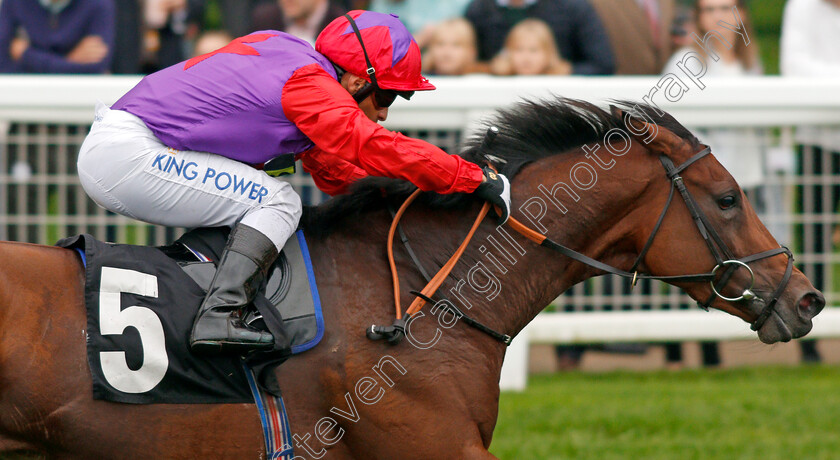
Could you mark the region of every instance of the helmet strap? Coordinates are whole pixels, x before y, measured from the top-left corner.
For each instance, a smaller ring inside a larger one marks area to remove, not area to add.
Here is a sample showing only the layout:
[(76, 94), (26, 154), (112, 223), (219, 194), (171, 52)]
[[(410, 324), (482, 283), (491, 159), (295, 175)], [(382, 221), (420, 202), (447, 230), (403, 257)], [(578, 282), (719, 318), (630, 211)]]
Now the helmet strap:
[[(359, 104), (372, 94), (375, 89), (375, 86), (368, 82), (365, 82), (363, 86), (357, 91), (352, 96), (357, 103)], [(330, 61), (337, 74), (337, 79), (340, 83), (344, 75), (348, 73), (346, 70), (331, 61)]]
[(365, 85), (360, 88), (356, 93), (352, 95), (357, 104), (360, 104), (373, 93), (376, 87), (372, 84), (366, 82)]
[(346, 70), (345, 70), (333, 62), (331, 60), (330, 62), (336, 72), (338, 82), (339, 80), (340, 82), (342, 78), (346, 72)]
[(349, 22), (361, 46), (366, 63), (367, 67), (366, 72), (370, 78), (371, 82), (374, 86), (378, 87), (378, 83), (375, 74), (375, 69), (372, 64), (366, 51), (366, 49), (359, 29), (353, 18), (348, 14), (343, 15)]

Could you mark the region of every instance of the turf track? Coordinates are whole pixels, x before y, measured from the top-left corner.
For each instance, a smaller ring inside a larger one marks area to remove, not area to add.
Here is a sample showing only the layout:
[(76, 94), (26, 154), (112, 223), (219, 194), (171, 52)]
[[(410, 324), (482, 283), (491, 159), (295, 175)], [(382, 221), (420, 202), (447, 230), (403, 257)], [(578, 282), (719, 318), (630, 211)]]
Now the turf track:
[(596, 374), (578, 372), (531, 377), (525, 393), (503, 393), (500, 400), (501, 411), (490, 452), (504, 459), (700, 459), (840, 459), (840, 366), (805, 366), (800, 367), (764, 367), (729, 370)]

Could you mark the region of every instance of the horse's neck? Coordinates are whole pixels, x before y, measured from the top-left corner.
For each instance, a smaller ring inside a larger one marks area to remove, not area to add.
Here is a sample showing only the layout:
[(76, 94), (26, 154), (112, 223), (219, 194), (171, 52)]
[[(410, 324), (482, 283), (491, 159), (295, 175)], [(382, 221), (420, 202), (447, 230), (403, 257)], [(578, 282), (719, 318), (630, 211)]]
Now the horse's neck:
[[(510, 335), (516, 334), (545, 307), (571, 286), (594, 275), (594, 270), (529, 241), (508, 227), (496, 228), (492, 213), (482, 223), (462, 257), (438, 292), (437, 298), (446, 297), (465, 313), (495, 330)], [(608, 171), (599, 178), (598, 191), (582, 195), (577, 203), (567, 201), (567, 212), (563, 214), (553, 207), (541, 221), (548, 228), (547, 237), (605, 263), (624, 268), (631, 266), (633, 249), (627, 245), (627, 235), (634, 231), (626, 217), (632, 208), (632, 190), (628, 190), (625, 172)], [(325, 263), (356, 265), (368, 268), (358, 273), (345, 273), (341, 276), (348, 279), (363, 278), (360, 282), (377, 286), (376, 296), (391, 298), (386, 292), (390, 285), (384, 248), (390, 220), (386, 211), (368, 213), (361, 219), (347, 221), (340, 231), (325, 240), (312, 244)], [(409, 209), (401, 222), (411, 247), (432, 277), (457, 249), (478, 214), (481, 203), (477, 202), (466, 209), (429, 209), (418, 203)], [(523, 206), (530, 197), (543, 197), (536, 184), (544, 184), (550, 190), (553, 183), (533, 175), (543, 166), (537, 164), (532, 168), (526, 167), (514, 181), (514, 215), (527, 224), (531, 223), (515, 208)], [(425, 282), (397, 238), (394, 244), (404, 302), (410, 299), (405, 290), (421, 290)], [(372, 281), (373, 272), (381, 274), (382, 280)]]
[[(507, 226), (497, 228), (493, 223), (495, 216), (490, 215), (482, 224), (459, 262), (439, 291), (439, 298), (444, 296), (469, 315), (499, 332), (514, 336), (545, 307), (571, 286), (592, 276), (593, 270), (581, 264), (570, 265), (570, 259), (526, 239)], [(597, 229), (610, 220), (610, 213), (592, 213), (589, 207), (598, 205), (593, 202), (568, 212), (562, 219), (567, 223), (560, 231), (550, 232), (549, 236), (560, 243), (606, 262), (626, 266), (632, 263), (616, 242), (624, 232), (618, 231), (605, 232)], [(454, 253), (478, 212), (478, 205), (468, 211), (438, 213), (435, 219), (427, 219), (422, 228), (423, 233), (410, 242), (425, 268), (436, 270)]]
[[(496, 228), (491, 215), (482, 226), (444, 288), (445, 293), (451, 300), (463, 302), (477, 319), (502, 332), (513, 335), (523, 328), (542, 310), (568, 288), (595, 275), (595, 270), (527, 240), (509, 227)], [(647, 181), (644, 177), (628, 185), (627, 172), (601, 171), (597, 192), (590, 193), (580, 192), (580, 200), (576, 202), (567, 201), (566, 214), (561, 213), (536, 186), (526, 193), (514, 193), (514, 206), (523, 206), (531, 196), (541, 198), (549, 208), (541, 223), (547, 227), (546, 237), (603, 262), (625, 269), (632, 265), (636, 251), (630, 237), (638, 230), (633, 213), (638, 210), (635, 200)], [(457, 245), (477, 212), (477, 207), (453, 225), (451, 217), (439, 221), (437, 229), (428, 229), (446, 243), (430, 249), (437, 260), (445, 260), (451, 251), (445, 254), (439, 252)], [(532, 223), (520, 213), (513, 212), (524, 224), (534, 227)], [(515, 180), (518, 186), (528, 179), (528, 170)], [(549, 190), (553, 184), (544, 183)]]

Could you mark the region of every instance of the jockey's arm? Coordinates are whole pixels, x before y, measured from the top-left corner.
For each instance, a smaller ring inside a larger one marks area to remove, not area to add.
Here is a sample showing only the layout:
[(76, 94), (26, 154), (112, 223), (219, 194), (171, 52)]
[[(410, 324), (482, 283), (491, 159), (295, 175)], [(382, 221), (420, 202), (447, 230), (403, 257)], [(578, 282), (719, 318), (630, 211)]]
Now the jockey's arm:
[(337, 156), (325, 152), (316, 146), (300, 155), (305, 172), (310, 173), (317, 187), (322, 191), (331, 196), (346, 193), (350, 184), (369, 175), (365, 171), (351, 163)]
[(448, 154), (431, 144), (390, 131), (368, 119), (351, 96), (337, 81), (318, 65), (313, 64), (299, 69), (288, 80), (283, 90), (282, 101), (284, 113), (324, 154), (334, 155), (356, 166), (369, 175), (404, 179), (413, 183), (423, 190), (442, 193), (473, 192), (483, 180), (483, 173), (479, 167), (457, 156)]

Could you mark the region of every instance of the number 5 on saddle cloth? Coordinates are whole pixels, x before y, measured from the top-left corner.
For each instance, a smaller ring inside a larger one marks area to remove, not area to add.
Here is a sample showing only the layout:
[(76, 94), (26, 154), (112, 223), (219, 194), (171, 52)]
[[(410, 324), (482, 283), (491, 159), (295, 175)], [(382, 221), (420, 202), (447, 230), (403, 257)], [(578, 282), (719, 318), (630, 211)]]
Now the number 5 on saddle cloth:
[(275, 349), (269, 352), (250, 355), (247, 359), (235, 356), (197, 357), (189, 352), (188, 339), (194, 316), (215, 273), (215, 265), (227, 239), (228, 228), (193, 229), (172, 245), (160, 248), (104, 243), (86, 234), (60, 240), (56, 245), (78, 251), (85, 265), (85, 301), (87, 313), (87, 354), (93, 380), (93, 398), (126, 403), (228, 403), (253, 401), (242, 361), (254, 372), (265, 389), (279, 396), (279, 387), (274, 379), (273, 369), (294, 354), (313, 348), (322, 339), (324, 327), (319, 298), (307, 247), (301, 231), (291, 238), (273, 266), (261, 294), (254, 300), (260, 315), (245, 319), (257, 327), (265, 327), (275, 336)]

